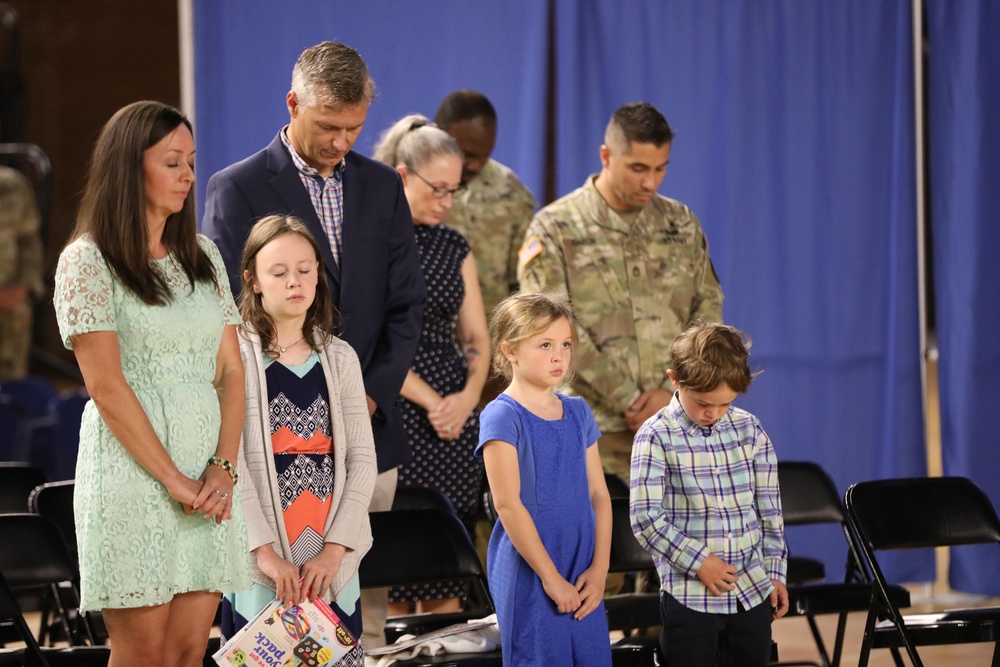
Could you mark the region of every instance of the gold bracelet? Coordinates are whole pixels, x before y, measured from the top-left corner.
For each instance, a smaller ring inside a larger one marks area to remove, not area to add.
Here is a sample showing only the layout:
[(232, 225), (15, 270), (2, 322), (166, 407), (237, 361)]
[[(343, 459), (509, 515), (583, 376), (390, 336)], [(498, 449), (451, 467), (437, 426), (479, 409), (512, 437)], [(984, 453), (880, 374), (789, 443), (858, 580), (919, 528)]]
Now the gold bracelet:
[(229, 461), (218, 456), (212, 456), (208, 461), (208, 465), (213, 465), (221, 467), (227, 472), (231, 479), (234, 486), (238, 481), (239, 477), (234, 466)]

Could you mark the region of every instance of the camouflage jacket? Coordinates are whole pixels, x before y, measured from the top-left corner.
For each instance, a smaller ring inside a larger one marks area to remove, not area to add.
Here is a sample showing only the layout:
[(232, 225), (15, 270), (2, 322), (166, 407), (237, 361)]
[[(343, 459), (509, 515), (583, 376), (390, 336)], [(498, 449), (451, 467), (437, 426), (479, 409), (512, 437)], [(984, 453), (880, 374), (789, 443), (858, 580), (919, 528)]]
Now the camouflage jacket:
[(477, 177), (470, 182), (465, 190), (455, 196), (452, 207), (441, 221), (456, 229), (466, 238), (474, 256), (487, 317), (499, 302), (517, 289), (517, 253), (537, 203), (530, 192), (511, 169), (490, 158)]
[(42, 296), (43, 256), (39, 230), (40, 222), (34, 193), (28, 180), (18, 171), (0, 166), (0, 286), (27, 284), (36, 296)]
[(569, 295), (581, 338), (575, 354), (576, 376), (571, 390), (589, 401), (602, 432), (625, 431), (624, 411), (644, 390), (672, 387), (665, 370), (670, 365), (669, 348), (675, 337), (694, 319), (721, 321), (723, 293), (710, 259), (707, 240), (695, 215), (680, 202), (657, 195), (640, 211), (630, 229), (618, 215), (609, 216), (608, 206), (595, 187), (592, 175), (585, 185), (539, 211), (530, 224), (520, 253), (519, 278), (523, 290), (550, 291)]

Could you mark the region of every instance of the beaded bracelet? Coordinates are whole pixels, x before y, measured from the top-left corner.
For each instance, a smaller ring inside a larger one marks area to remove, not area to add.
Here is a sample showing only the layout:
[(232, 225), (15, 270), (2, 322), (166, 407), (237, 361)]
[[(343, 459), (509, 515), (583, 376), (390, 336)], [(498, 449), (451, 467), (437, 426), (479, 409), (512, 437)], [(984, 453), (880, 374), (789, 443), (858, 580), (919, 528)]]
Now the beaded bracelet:
[(215, 465), (224, 469), (229, 475), (234, 485), (238, 482), (239, 477), (234, 466), (229, 461), (218, 456), (212, 456), (208, 461), (208, 465)]

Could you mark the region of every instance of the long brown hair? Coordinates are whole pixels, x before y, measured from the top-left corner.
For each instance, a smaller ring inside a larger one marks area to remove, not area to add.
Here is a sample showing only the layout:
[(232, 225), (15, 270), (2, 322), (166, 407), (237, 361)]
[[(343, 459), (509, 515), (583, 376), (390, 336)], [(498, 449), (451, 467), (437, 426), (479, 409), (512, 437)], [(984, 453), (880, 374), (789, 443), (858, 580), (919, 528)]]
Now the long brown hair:
[[(140, 101), (122, 108), (105, 124), (96, 142), (88, 168), (86, 183), (72, 239), (88, 233), (101, 252), (112, 273), (123, 286), (148, 305), (165, 305), (173, 299), (165, 279), (159, 271), (151, 269), (146, 211), (144, 152), (183, 124), (191, 131), (191, 122), (177, 110), (160, 102)], [(181, 211), (168, 217), (161, 240), (183, 269), (193, 289), (196, 282), (209, 282), (218, 285), (211, 259), (198, 245), (196, 233), (196, 220), (193, 197), (188, 195)]]
[(249, 327), (259, 335), (263, 350), (276, 359), (279, 354), (273, 318), (263, 309), (262, 296), (253, 290), (253, 278), (256, 274), (256, 258), (261, 249), (278, 237), (288, 234), (295, 234), (309, 242), (313, 249), (318, 266), (318, 280), (314, 299), (307, 311), (302, 330), (303, 336), (312, 349), (319, 351), (335, 334), (335, 323), (339, 321), (339, 315), (333, 307), (320, 249), (315, 239), (303, 222), (294, 216), (282, 215), (270, 215), (259, 220), (251, 230), (244, 245), (240, 271), (242, 283), (239, 306), (244, 325)]

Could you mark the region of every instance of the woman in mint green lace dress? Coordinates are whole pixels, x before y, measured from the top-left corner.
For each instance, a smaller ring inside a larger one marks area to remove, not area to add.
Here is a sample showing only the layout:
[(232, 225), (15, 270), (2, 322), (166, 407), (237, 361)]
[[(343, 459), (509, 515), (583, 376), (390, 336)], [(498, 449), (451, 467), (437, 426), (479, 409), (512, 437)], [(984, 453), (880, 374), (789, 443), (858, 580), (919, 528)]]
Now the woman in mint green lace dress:
[(81, 571), (81, 608), (102, 610), (112, 643), (111, 665), (201, 665), (220, 591), (249, 588), (246, 531), (234, 478), (244, 407), (244, 380), (235, 327), (240, 321), (218, 251), (209, 239), (197, 235), (192, 199), (194, 142), (189, 121), (176, 110), (156, 102), (139, 102), (121, 109), (105, 124), (95, 147), (72, 242), (62, 251), (57, 269), (54, 301), (62, 339), (74, 351), (92, 399), (84, 411), (76, 473), (75, 507)]

